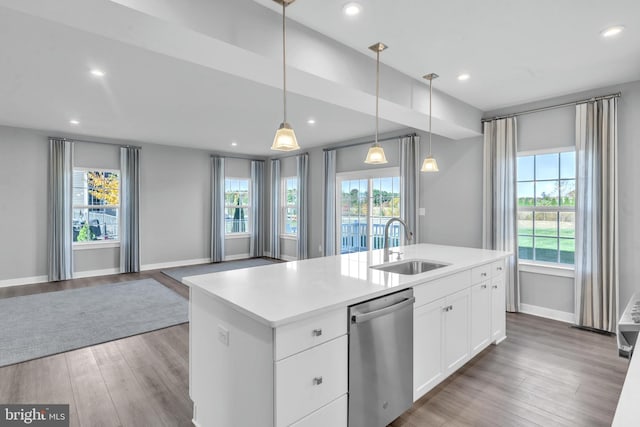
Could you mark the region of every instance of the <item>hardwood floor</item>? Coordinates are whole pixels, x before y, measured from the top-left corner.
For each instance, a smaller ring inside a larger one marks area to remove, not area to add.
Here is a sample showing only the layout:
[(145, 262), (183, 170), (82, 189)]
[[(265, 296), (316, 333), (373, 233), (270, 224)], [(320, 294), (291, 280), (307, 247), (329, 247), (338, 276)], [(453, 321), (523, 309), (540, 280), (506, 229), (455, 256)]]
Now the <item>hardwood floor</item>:
[[(566, 324), (522, 314), (507, 314), (507, 340), (498, 346), (491, 346), (460, 370), (414, 404), (412, 408), (393, 423), (392, 427), (472, 426), (610, 426), (627, 368), (627, 361), (618, 357), (615, 338), (571, 328)], [(70, 403), (71, 426), (191, 426), (192, 406), (188, 392), (188, 323), (69, 352), (0, 368), (0, 403)], [(0, 298), (132, 280), (151, 277), (188, 299), (188, 288), (158, 271), (154, 271), (0, 289)]]
[(524, 314), (507, 314), (507, 340), (497, 346), (491, 346), (477, 356), (464, 367), (418, 401), (390, 426), (396, 427), (443, 426), (610, 426), (627, 370), (627, 360), (618, 357), (615, 338), (572, 328), (563, 323)]

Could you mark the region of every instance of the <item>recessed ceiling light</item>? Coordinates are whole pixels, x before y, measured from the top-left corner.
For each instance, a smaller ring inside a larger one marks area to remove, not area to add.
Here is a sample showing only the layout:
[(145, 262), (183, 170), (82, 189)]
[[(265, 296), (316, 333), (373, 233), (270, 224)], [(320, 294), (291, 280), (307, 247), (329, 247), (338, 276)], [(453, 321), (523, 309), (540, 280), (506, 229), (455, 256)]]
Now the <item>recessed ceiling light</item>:
[(91, 72), (92, 75), (97, 77), (101, 77), (105, 76), (105, 72), (99, 69), (92, 69)]
[(343, 13), (347, 16), (352, 17), (358, 15), (362, 10), (362, 6), (358, 3), (354, 2), (350, 2), (350, 3), (345, 4), (343, 8)]
[(78, 120), (72, 119), (68, 122), (72, 125), (78, 125), (81, 123)]
[(461, 81), (465, 81), (469, 79), (470, 78), (470, 74), (466, 73), (461, 73), (463, 74), (459, 74), (457, 78)]
[(625, 28), (624, 26), (620, 25), (615, 25), (617, 26), (612, 26), (605, 29), (601, 31), (601, 36), (607, 38), (615, 36), (621, 33)]
[(234, 147), (238, 145), (237, 142), (233, 141), (232, 143), (231, 141), (231, 146), (235, 146)]
[(307, 124), (312, 125), (316, 123), (316, 120), (312, 118), (311, 118), (307, 120)]

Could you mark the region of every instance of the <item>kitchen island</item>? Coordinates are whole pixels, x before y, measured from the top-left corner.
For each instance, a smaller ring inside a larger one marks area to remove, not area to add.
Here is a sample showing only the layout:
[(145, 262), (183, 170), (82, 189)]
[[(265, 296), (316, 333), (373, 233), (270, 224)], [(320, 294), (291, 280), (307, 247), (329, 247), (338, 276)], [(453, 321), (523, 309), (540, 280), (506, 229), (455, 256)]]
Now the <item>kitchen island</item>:
[(505, 259), (509, 253), (486, 250), (424, 244), (401, 247), (402, 260), (420, 259), (445, 264), (440, 268), (414, 275), (403, 275), (369, 268), (383, 263), (383, 250), (341, 255), (189, 277), (183, 280), (190, 288), (190, 395), (194, 403), (194, 424), (201, 427), (232, 426), (347, 426), (348, 353), (348, 306), (412, 287), (414, 291), (414, 400), (419, 398), (492, 342), (497, 344), (505, 338), (505, 309), (504, 282)]

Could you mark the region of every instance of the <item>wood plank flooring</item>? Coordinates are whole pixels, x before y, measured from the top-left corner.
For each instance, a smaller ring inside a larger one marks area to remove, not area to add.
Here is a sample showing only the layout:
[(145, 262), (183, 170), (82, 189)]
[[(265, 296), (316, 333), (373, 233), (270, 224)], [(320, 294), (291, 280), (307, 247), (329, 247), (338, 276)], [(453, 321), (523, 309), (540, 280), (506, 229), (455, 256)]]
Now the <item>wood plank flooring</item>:
[[(567, 324), (522, 314), (507, 314), (507, 340), (498, 346), (491, 346), (460, 370), (414, 404), (412, 408), (391, 424), (392, 427), (487, 426), (610, 426), (627, 369), (627, 361), (618, 357), (615, 338), (570, 328)], [(188, 392), (188, 323), (144, 334), (0, 368), (0, 403), (70, 403), (71, 426), (168, 426), (191, 426), (192, 405)], [(188, 299), (188, 288), (158, 271), (23, 286), (0, 289), (1, 298), (133, 280), (151, 277)]]

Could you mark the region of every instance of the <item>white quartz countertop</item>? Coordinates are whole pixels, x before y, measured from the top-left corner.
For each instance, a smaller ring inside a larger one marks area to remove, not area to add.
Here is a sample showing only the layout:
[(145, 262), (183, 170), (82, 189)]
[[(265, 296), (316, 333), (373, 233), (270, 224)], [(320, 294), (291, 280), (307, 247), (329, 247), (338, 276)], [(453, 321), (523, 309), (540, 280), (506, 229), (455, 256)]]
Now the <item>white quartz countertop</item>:
[(182, 281), (192, 288), (196, 288), (228, 304), (233, 308), (271, 327), (276, 327), (311, 316), (397, 291), (441, 277), (507, 257), (510, 253), (490, 250), (425, 244), (402, 246), (402, 260), (417, 259), (449, 264), (444, 267), (416, 275), (402, 275), (368, 268), (373, 265), (382, 264), (383, 250), (378, 250), (275, 264), (187, 277)]

